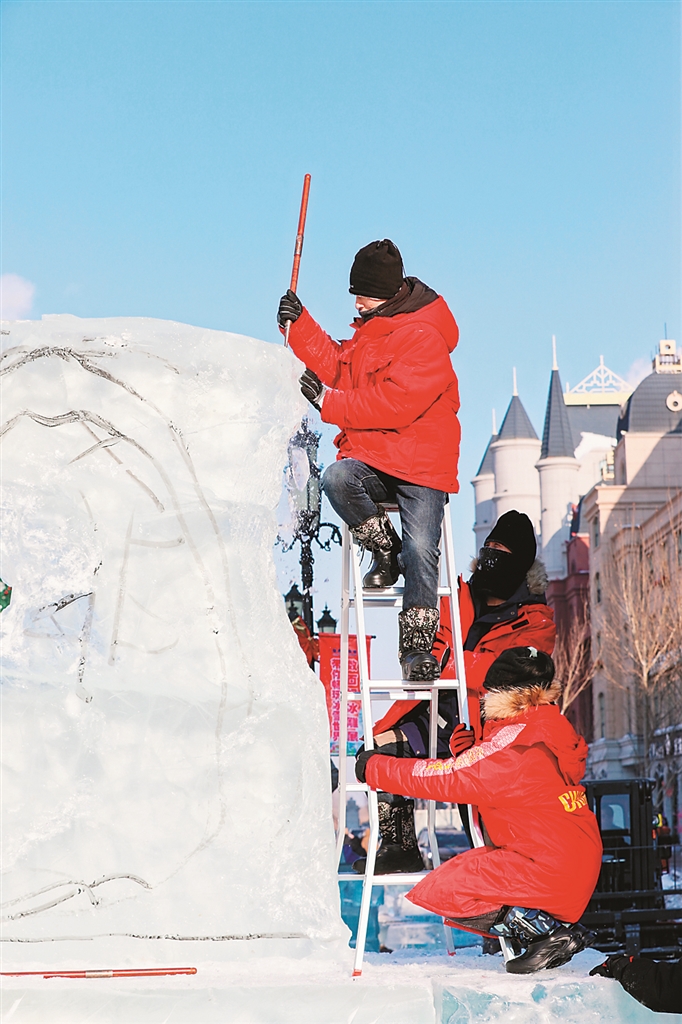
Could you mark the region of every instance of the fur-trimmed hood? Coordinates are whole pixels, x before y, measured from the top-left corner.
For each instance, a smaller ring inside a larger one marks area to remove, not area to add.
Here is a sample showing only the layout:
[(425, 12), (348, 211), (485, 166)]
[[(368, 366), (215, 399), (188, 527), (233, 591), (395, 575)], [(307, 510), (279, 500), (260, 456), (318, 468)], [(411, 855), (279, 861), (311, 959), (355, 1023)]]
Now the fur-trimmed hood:
[(588, 749), (586, 741), (575, 732), (574, 728), (555, 703), (560, 698), (561, 686), (555, 681), (547, 689), (536, 685), (525, 688), (511, 688), (488, 692), (483, 699), (487, 719), (484, 731), (484, 741), (493, 738), (498, 730), (503, 730), (510, 725), (512, 719), (523, 727), (516, 742), (524, 746), (542, 744), (549, 749), (556, 758), (559, 770), (568, 785), (578, 785), (584, 776)]
[[(544, 562), (540, 558), (536, 558), (527, 573), (525, 579), (531, 595), (544, 595), (548, 586), (548, 576)], [(478, 567), (478, 557), (473, 557), (469, 567), (471, 572), (474, 573)]]
[(507, 687), (503, 689), (496, 689), (486, 692), (482, 698), (485, 711), (485, 720), (499, 720), (514, 717), (532, 708), (558, 703), (562, 692), (562, 688), (559, 682), (555, 680), (547, 688), (536, 684), (526, 687)]

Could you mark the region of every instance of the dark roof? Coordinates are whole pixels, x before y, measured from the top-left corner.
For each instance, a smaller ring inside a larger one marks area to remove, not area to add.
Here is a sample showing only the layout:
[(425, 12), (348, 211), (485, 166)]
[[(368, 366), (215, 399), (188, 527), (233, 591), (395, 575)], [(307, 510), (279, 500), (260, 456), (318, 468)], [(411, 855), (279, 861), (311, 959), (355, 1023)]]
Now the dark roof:
[(573, 437), (565, 403), (558, 370), (554, 369), (551, 374), (544, 425), (541, 453), (541, 460), (548, 457), (567, 456), (573, 457), (574, 453)]
[(616, 405), (593, 405), (589, 406), (577, 405), (568, 405), (566, 409), (571, 430), (574, 449), (578, 447), (582, 439), (582, 433), (591, 433), (615, 439), (620, 406)]
[[(671, 410), (665, 402), (673, 392), (682, 393), (682, 375), (670, 373), (658, 373), (654, 372), (644, 379), (638, 386), (628, 400), (618, 421), (616, 436), (619, 440), (623, 431), (661, 434), (674, 433), (682, 433), (682, 409)], [(679, 399), (674, 398), (670, 404), (679, 405)]]
[(493, 474), (493, 456), (490, 450), (491, 445), (497, 440), (498, 436), (497, 434), (492, 434), (486, 448), (480, 465), (475, 476), (477, 477), (484, 474)]
[(511, 400), (498, 434), (495, 440), (505, 440), (519, 438), (530, 438), (537, 439), (537, 435), (529, 418), (518, 396), (514, 395)]

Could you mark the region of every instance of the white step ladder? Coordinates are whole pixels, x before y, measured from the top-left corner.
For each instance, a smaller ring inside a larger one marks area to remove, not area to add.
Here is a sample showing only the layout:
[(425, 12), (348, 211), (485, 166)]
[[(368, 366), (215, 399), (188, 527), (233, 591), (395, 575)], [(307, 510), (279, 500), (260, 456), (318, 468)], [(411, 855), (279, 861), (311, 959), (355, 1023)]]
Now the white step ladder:
[[(414, 885), (429, 872), (375, 875), (374, 871), (379, 834), (378, 795), (365, 784), (347, 781), (347, 756), (350, 610), (355, 610), (360, 693), (365, 749), (374, 748), (372, 699), (428, 700), (430, 704), (429, 757), (437, 757), (438, 699), (440, 690), (457, 691), (460, 721), (469, 725), (465, 671), (452, 531), (448, 504), (443, 515), (440, 565), (445, 568), (445, 586), (438, 586), (438, 597), (447, 596), (450, 603), (456, 677), (421, 683), (398, 680), (374, 680), (369, 677), (366, 639), (365, 606), (401, 608), (404, 587), (400, 586), (384, 589), (362, 589), (361, 551), (347, 526), (343, 526), (342, 563), (340, 717), (339, 726), (339, 808), (337, 854), (340, 865), (345, 837), (347, 792), (365, 792), (368, 799), (370, 834), (364, 875), (339, 872), (339, 881), (355, 881), (363, 885), (355, 953), (353, 977), (361, 976), (373, 886), (378, 885)], [(435, 825), (435, 799), (427, 802), (427, 829), (434, 870), (440, 865)], [(469, 821), (475, 846), (484, 846), (476, 812), (469, 807)], [(449, 953), (455, 953), (451, 927), (445, 926), (446, 945)], [(386, 511), (397, 511), (396, 505), (381, 504)]]

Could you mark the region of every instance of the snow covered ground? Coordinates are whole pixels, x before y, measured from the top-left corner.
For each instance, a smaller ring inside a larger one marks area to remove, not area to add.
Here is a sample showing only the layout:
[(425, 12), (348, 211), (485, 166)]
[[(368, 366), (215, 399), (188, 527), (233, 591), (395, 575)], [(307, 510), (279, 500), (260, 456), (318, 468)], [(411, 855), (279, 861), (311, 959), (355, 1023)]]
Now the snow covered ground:
[[(500, 956), (483, 956), (477, 948), (459, 950), (454, 958), (432, 953), (368, 954), (361, 979), (351, 979), (351, 956), (294, 958), (281, 956), (262, 957), (258, 949), (250, 961), (224, 963), (214, 944), (205, 952), (190, 943), (180, 953), (173, 949), (173, 964), (198, 967), (196, 976), (146, 980), (119, 980), (3, 979), (2, 1024), (113, 1024), (476, 1024), (486, 1022), (505, 1024), (644, 1024), (677, 1020), (675, 1015), (653, 1013), (630, 998), (615, 981), (587, 976), (590, 968), (603, 960), (603, 954), (588, 949), (563, 968), (523, 978), (506, 975)], [(112, 947), (95, 958), (98, 965), (149, 962), (144, 946), (134, 950)], [(85, 964), (80, 944), (68, 943), (49, 957), (55, 963)], [(37, 962), (34, 951), (21, 953), (22, 970)], [(89, 952), (86, 963), (93, 964), (93, 954)]]

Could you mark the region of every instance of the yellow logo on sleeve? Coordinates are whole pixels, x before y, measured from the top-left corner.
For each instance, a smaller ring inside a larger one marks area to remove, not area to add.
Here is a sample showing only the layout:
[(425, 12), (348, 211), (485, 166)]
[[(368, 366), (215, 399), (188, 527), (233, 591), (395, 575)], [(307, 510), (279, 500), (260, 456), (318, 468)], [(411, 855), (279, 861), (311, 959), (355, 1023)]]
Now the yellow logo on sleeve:
[(584, 791), (576, 790), (569, 790), (558, 797), (565, 811), (571, 813), (583, 807), (587, 806), (587, 799)]

